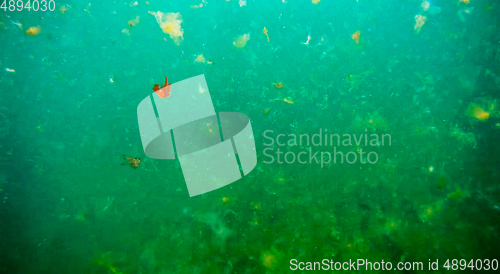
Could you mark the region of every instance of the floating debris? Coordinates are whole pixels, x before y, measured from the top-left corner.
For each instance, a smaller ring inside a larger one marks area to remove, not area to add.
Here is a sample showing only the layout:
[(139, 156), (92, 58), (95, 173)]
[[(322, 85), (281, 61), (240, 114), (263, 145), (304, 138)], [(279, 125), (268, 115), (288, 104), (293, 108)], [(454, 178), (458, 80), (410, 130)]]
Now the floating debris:
[(468, 108), (467, 111), (468, 116), (475, 118), (480, 121), (487, 121), (490, 115), (488, 111), (487, 113), (485, 110), (478, 106), (473, 103), (471, 103)]
[(206, 0), (202, 0), (202, 3), (201, 3), (197, 5), (190, 5), (190, 9), (191, 8), (195, 9), (204, 7), (206, 4)]
[(423, 11), (427, 11), (429, 9), (430, 5), (430, 3), (428, 1), (424, 0), (421, 5)]
[(135, 19), (132, 19), (128, 21), (128, 25), (131, 27), (136, 26), (139, 22), (140, 17), (138, 16), (137, 15)]
[(83, 10), (90, 14), (90, 11), (91, 3), (87, 4), (89, 5)]
[(233, 45), (238, 48), (242, 48), (245, 47), (246, 44), (250, 38), (250, 33), (246, 33), (248, 34), (241, 35), (237, 37), (236, 38), (233, 42)]
[(67, 11), (67, 7), (64, 5), (59, 7), (59, 12), (63, 13), (63, 14)]
[(467, 19), (467, 18), (472, 12), (474, 8), (475, 7), (472, 7), (468, 8), (462, 8), (457, 11), (457, 15), (459, 19), (461, 22), (465, 22)]
[(26, 29), (26, 34), (33, 36), (38, 35), (41, 31), (41, 27), (39, 26), (32, 26), (34, 27), (30, 27), (27, 31)]
[(307, 41), (302, 44), (307, 45), (308, 45), (311, 39), (311, 37), (310, 32), (307, 38)]
[(500, 113), (499, 109), (499, 105), (496, 99), (492, 99), (487, 97), (477, 98), (474, 102), (470, 103), (466, 111), (467, 116), (471, 117), (475, 121), (487, 121), (491, 117), (498, 117)]
[(425, 23), (427, 19), (425, 16), (420, 15), (416, 15), (415, 18), (416, 23), (415, 24), (414, 29), (415, 29), (417, 34), (419, 33), (422, 27)]
[(360, 38), (360, 32), (359, 30), (357, 31), (356, 32), (352, 34), (351, 38), (353, 39), (356, 44), (359, 44)]
[(206, 60), (202, 54), (201, 54), (197, 56), (195, 60), (195, 62), (200, 63), (205, 63), (206, 61)]
[(279, 251), (274, 247), (273, 247), (269, 250), (263, 251), (260, 258), (263, 265), (264, 266), (268, 269), (272, 270), (277, 268), (284, 255), (283, 253)]
[(169, 34), (170, 38), (173, 40), (176, 45), (180, 45), (180, 43), (183, 38), (183, 31), (181, 27), (181, 24), (183, 21), (180, 13), (164, 13), (160, 11), (154, 12), (148, 11), (155, 17), (163, 32)]
[(139, 158), (133, 158), (124, 156), (124, 162), (123, 160), (122, 165), (129, 165), (134, 168), (138, 168), (140, 163), (141, 163), (141, 159)]
[(16, 25), (21, 29), (22, 29), (22, 24), (18, 22), (11, 21), (12, 23)]
[(106, 204), (102, 210), (103, 212), (109, 209), (112, 204), (113, 204), (114, 198), (115, 197), (107, 197)]
[(268, 34), (268, 29), (267, 31), (266, 27), (264, 27), (263, 32), (266, 36), (267, 38), (267, 42), (271, 42), (270, 41)]

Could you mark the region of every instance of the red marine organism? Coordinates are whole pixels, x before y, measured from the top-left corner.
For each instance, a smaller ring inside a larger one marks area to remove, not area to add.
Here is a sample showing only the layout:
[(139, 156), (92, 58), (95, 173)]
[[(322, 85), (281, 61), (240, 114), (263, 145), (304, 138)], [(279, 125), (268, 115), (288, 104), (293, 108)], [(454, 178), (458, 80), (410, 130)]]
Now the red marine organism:
[(163, 99), (168, 97), (170, 96), (171, 88), (171, 84), (168, 84), (168, 79), (169, 78), (165, 77), (165, 84), (160, 88), (158, 84), (154, 84), (156, 85), (153, 87), (153, 91), (159, 96)]

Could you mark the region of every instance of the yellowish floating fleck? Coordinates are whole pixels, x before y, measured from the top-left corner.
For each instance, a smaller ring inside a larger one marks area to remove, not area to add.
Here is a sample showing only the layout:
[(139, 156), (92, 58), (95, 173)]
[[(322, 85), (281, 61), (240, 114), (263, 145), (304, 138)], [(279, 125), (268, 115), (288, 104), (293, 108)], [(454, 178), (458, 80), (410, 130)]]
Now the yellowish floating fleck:
[(34, 27), (30, 27), (27, 31), (26, 29), (26, 34), (34, 36), (34, 35), (38, 35), (41, 31), (41, 27), (39, 26), (32, 26)]
[(201, 54), (197, 56), (195, 60), (195, 62), (200, 63), (205, 63), (206, 61), (206, 60), (202, 54)]
[(271, 42), (270, 41), (268, 33), (268, 29), (267, 31), (266, 27), (264, 27), (263, 32), (266, 36), (267, 38), (267, 42)]
[(429, 9), (430, 5), (430, 3), (428, 1), (424, 0), (421, 5), (421, 6), (423, 10), (423, 11), (427, 11)]
[(160, 11), (154, 12), (148, 12), (155, 17), (163, 32), (169, 34), (170, 38), (173, 40), (176, 45), (180, 45), (180, 43), (183, 38), (183, 31), (181, 27), (181, 24), (183, 21), (180, 13), (164, 13)]
[(238, 48), (242, 48), (245, 47), (246, 44), (250, 38), (250, 33), (246, 33), (248, 34), (241, 35), (237, 37), (236, 38), (233, 42), (233, 45)]
[(357, 31), (354, 33), (353, 33), (351, 37), (356, 44), (359, 44), (360, 38), (360, 32), (359, 30)]
[(482, 108), (473, 103), (471, 103), (468, 108), (467, 113), (470, 117), (474, 118), (480, 121), (484, 121), (488, 120), (489, 116), (490, 116), (489, 112), (487, 112)]
[(206, 6), (206, 0), (202, 0), (202, 3), (201, 3), (197, 5), (190, 5), (190, 8), (196, 9), (204, 7), (205, 4)]
[(271, 250), (267, 250), (261, 253), (261, 261), (264, 267), (265, 267), (272, 270), (277, 268), (284, 254), (276, 249), (277, 248), (272, 247)]
[(140, 17), (138, 16), (137, 15), (135, 19), (132, 19), (128, 21), (128, 25), (131, 27), (136, 26), (139, 22)]
[(59, 12), (63, 13), (64, 14), (67, 10), (66, 6), (62, 5), (64, 6), (60, 6), (59, 8)]
[(417, 34), (419, 33), (422, 27), (425, 23), (427, 19), (425, 16), (420, 15), (416, 15), (415, 18), (416, 23), (415, 24), (414, 29), (415, 29)]

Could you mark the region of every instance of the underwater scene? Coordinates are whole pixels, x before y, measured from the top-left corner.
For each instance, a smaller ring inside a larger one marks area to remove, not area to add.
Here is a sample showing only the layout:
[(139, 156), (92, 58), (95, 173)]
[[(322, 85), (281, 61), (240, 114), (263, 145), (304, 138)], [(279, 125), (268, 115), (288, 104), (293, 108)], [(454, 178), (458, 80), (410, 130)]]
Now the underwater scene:
[[(356, 273), (444, 273), (450, 271), (495, 273), (500, 266), (500, 2), (495, 0), (188, 0), (154, 1), (0, 0), (0, 273), (283, 273), (312, 271)], [(148, 136), (140, 123), (153, 121), (161, 140), (154, 145), (169, 147), (175, 157), (156, 156), (145, 150)], [(162, 122), (185, 120), (181, 112), (172, 112), (173, 106), (188, 112), (207, 110), (213, 115), (190, 120), (190, 132), (182, 136)], [(225, 134), (221, 113), (237, 114), (250, 120), (232, 135)], [(195, 194), (190, 176), (195, 173), (213, 188)], [(183, 154), (179, 147), (205, 140), (215, 141), (208, 147), (197, 146)], [(201, 157), (199, 153), (214, 150), (229, 164)], [(185, 91), (178, 87), (189, 79), (198, 79), (200, 83)], [(179, 95), (194, 103), (202, 95), (208, 104), (180, 104)], [(141, 117), (140, 102), (145, 102), (152, 119)], [(215, 170), (232, 175), (230, 181), (210, 174)], [(163, 116), (159, 103), (171, 104)], [(232, 152), (222, 154), (219, 144)], [(242, 150), (241, 141), (250, 145)]]

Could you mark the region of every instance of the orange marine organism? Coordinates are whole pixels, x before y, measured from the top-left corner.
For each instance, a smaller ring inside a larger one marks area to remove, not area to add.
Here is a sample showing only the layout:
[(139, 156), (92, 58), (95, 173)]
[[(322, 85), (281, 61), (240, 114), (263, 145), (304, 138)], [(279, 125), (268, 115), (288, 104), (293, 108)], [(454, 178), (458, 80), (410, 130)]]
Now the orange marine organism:
[(122, 165), (129, 165), (135, 169), (138, 168), (140, 163), (141, 163), (141, 159), (139, 158), (133, 158), (124, 156), (124, 161), (123, 159)]
[(158, 84), (155, 84), (153, 88), (152, 88), (155, 93), (163, 99), (168, 97), (170, 96), (171, 88), (171, 84), (168, 83), (168, 79), (169, 78), (165, 77), (165, 81), (164, 85), (160, 88)]
[(38, 35), (41, 31), (41, 27), (39, 26), (32, 26), (34, 27), (30, 27), (27, 31), (26, 29), (26, 34), (34, 36), (34, 35)]
[(356, 31), (356, 32), (352, 34), (351, 38), (353, 39), (356, 44), (359, 44), (360, 38), (360, 31)]

